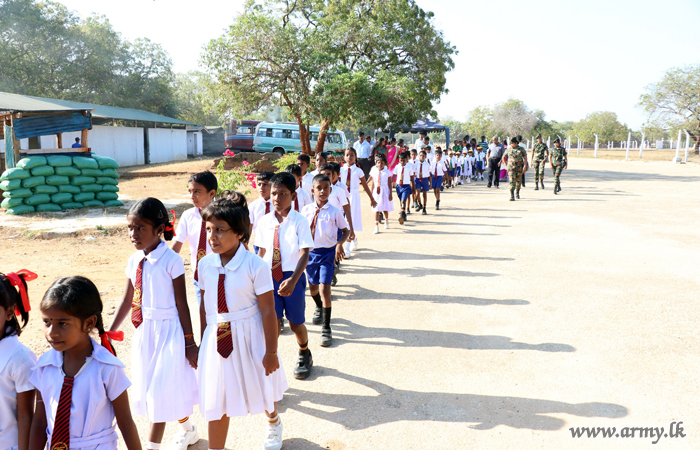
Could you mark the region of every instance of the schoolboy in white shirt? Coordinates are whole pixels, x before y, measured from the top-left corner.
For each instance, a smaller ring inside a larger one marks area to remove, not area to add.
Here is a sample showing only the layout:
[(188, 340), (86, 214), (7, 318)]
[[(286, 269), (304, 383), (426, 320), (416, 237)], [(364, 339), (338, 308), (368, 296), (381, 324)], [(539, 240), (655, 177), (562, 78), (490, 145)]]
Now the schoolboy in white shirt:
[(408, 201), (412, 192), (412, 187), (414, 180), (413, 168), (408, 162), (409, 156), (409, 152), (402, 152), (399, 156), (399, 164), (394, 169), (393, 173), (396, 177), (396, 191), (401, 207), (401, 213), (399, 219), (399, 223), (402, 224), (407, 220), (406, 213), (408, 206)]
[(300, 212), (308, 204), (312, 203), (311, 195), (306, 192), (301, 186), (302, 178), (303, 180), (301, 167), (296, 164), (292, 164), (287, 166), (285, 170), (288, 173), (292, 174), (295, 178), (297, 182), (297, 187), (296, 191), (297, 195), (292, 205), (295, 211)]
[[(418, 152), (415, 148), (410, 150), (410, 158), (408, 162), (415, 175), (415, 168), (417, 168), (418, 158)], [(419, 191), (416, 186), (414, 181), (412, 187), (412, 201), (413, 199), (412, 207), (418, 210)], [(408, 211), (410, 212), (410, 207)]]
[(438, 146), (436, 149), (435, 158), (431, 164), (430, 169), (431, 182), (431, 186), (434, 191), (436, 199), (436, 210), (439, 210), (440, 200), (440, 192), (443, 178), (447, 171), (447, 167), (442, 159), (442, 151)]
[(309, 289), (316, 306), (312, 322), (317, 325), (322, 323), (320, 346), (327, 347), (332, 344), (332, 334), (330, 325), (331, 315), (331, 289), (333, 278), (335, 274), (335, 262), (341, 260), (344, 255), (343, 245), (351, 233), (347, 222), (341, 210), (330, 204), (329, 199), (332, 189), (330, 177), (320, 174), (314, 177), (314, 192), (315, 202), (306, 206), (301, 213), (309, 221), (314, 244), (314, 249), (310, 251), (309, 261), (306, 270), (309, 282)]
[[(419, 153), (419, 158), (414, 168), (414, 181), (417, 193), (417, 211), (422, 211), (422, 215), (427, 215), (427, 193), (430, 188), (430, 164), (427, 160), (427, 152), (423, 150)], [(421, 191), (423, 197), (421, 203)]]
[(301, 168), (302, 177), (301, 178), (299, 187), (303, 189), (308, 196), (311, 201), (313, 198), (312, 189), (313, 191), (313, 178), (319, 172), (313, 173), (309, 173), (309, 169), (311, 164), (310, 156), (302, 153), (297, 156), (296, 160), (296, 164)]
[(216, 195), (218, 188), (217, 177), (211, 171), (204, 171), (191, 176), (188, 182), (188, 191), (194, 207), (184, 211), (176, 228), (172, 250), (176, 253), (180, 253), (183, 243), (187, 240), (190, 251), (190, 266), (193, 270), (193, 283), (198, 304), (201, 304), (201, 294), (198, 282), (198, 269), (199, 260), (212, 252), (211, 248), (206, 237), (205, 221), (201, 218), (201, 211), (210, 204)]
[(309, 260), (309, 252), (314, 246), (309, 223), (304, 216), (294, 210), (292, 205), (296, 197), (297, 181), (292, 174), (285, 172), (274, 174), (270, 182), (271, 188), (270, 196), (274, 211), (264, 216), (258, 223), (255, 243), (259, 248), (259, 254), (271, 269), (273, 278), (276, 316), (280, 321), (285, 314), (299, 346), (299, 359), (293, 372), (296, 379), (305, 379), (310, 375), (313, 364), (312, 355), (308, 348), (308, 332), (304, 322), (306, 278), (304, 272)]
[[(250, 233), (253, 234), (253, 233), (257, 234), (257, 224), (262, 217), (272, 211), (272, 204), (270, 200), (270, 181), (275, 174), (272, 172), (262, 172), (257, 175), (256, 186), (260, 197), (248, 205), (250, 225)], [(258, 254), (259, 248), (254, 245), (254, 250), (256, 254)]]

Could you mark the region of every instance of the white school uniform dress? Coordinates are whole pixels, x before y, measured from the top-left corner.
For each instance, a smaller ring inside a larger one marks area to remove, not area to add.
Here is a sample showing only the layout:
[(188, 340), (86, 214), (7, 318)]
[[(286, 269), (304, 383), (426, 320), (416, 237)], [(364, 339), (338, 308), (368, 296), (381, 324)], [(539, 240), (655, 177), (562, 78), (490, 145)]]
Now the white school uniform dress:
[[(297, 200), (292, 202), (292, 209), (300, 213), (304, 207), (308, 204), (312, 203), (311, 195), (307, 194), (305, 190), (301, 188), (297, 188), (296, 192), (297, 196)], [(296, 206), (298, 205), (298, 211)]]
[(314, 176), (319, 172), (315, 171), (316, 173), (315, 175), (312, 171), (311, 173), (306, 173), (302, 178), (300, 187), (304, 190), (310, 199), (314, 198), (312, 193), (313, 187), (313, 180)]
[[(261, 258), (240, 245), (235, 256), (222, 268), (220, 255), (212, 254), (200, 261), (200, 286), (205, 292), (203, 299), (207, 324), (202, 338), (198, 362), (200, 401), (200, 410), (207, 421), (218, 420), (225, 414), (230, 417), (274, 411), (274, 402), (280, 401), (288, 387), (281, 359), (279, 368), (267, 377), (262, 362), (266, 352), (265, 336), (257, 296), (274, 290), (271, 270)], [(233, 345), (233, 352), (225, 359), (217, 352), (217, 330), (219, 322), (230, 322)], [(228, 313), (218, 314), (218, 284), (219, 274), (225, 274), (225, 288)]]
[(291, 209), (288, 214), (280, 224), (275, 214), (269, 214), (264, 216), (260, 221), (255, 239), (255, 245), (266, 250), (263, 260), (267, 263), (269, 271), (272, 267), (272, 263), (274, 244), (274, 228), (279, 225), (279, 236), (281, 259), (283, 272), (295, 271), (298, 262), (300, 249), (306, 248), (313, 249), (314, 247), (313, 241), (308, 220), (302, 214)]
[[(190, 265), (194, 278), (194, 273), (197, 266), (197, 255), (202, 224), (202, 218), (199, 208), (193, 207), (183, 212), (180, 218), (173, 241), (183, 243), (187, 240), (190, 251)], [(206, 254), (213, 253), (207, 239), (205, 239), (206, 250)]]
[[(91, 356), (86, 359), (85, 363), (75, 376), (72, 391), (70, 414), (70, 449), (97, 450), (116, 450), (119, 438), (115, 428), (115, 416), (112, 404), (131, 384), (124, 371), (124, 364), (107, 350), (91, 338), (93, 349)], [(62, 369), (63, 365), (63, 353), (50, 349), (40, 357), (32, 374), (30, 380), (42, 396), (47, 422), (47, 443), (51, 443), (51, 437), (65, 374)]]
[(339, 182), (343, 185), (347, 187), (347, 183), (348, 173), (350, 173), (350, 179), (349, 200), (354, 231), (356, 232), (363, 231), (362, 224), (360, 189), (361, 184), (360, 181), (364, 176), (363, 170), (356, 165), (356, 164), (350, 167), (346, 164), (341, 169)]
[(348, 205), (348, 201), (346, 191), (340, 186), (335, 185), (331, 187), (331, 194), (329, 195), (328, 202), (329, 203), (341, 211), (341, 213), (344, 213), (344, 206)]
[[(313, 239), (314, 239), (314, 248), (318, 249), (334, 247), (338, 244), (338, 231), (349, 227), (342, 211), (335, 207), (328, 201), (320, 210)], [(317, 204), (313, 203), (305, 207), (302, 214), (307, 220), (311, 224), (317, 208)]]
[[(389, 180), (393, 175), (391, 171), (385, 167), (381, 172), (375, 165), (370, 171), (370, 176), (374, 182), (374, 186), (372, 194), (377, 203), (376, 207), (371, 208), (374, 212), (383, 211), (389, 212), (394, 211), (393, 201), (388, 199), (391, 192), (388, 185)], [(381, 186), (381, 190), (377, 194), (377, 188)]]
[(476, 158), (473, 156), (468, 156), (465, 160), (465, 173), (469, 176), (473, 176), (474, 174), (474, 170), (475, 162)]
[(266, 205), (269, 205), (269, 212), (273, 211), (271, 203), (269, 199), (266, 201), (261, 197), (250, 203), (249, 208), (249, 216), (250, 222), (253, 227), (253, 233), (255, 233), (257, 228), (257, 224), (260, 219), (266, 214)]
[[(157, 248), (147, 255), (143, 266), (142, 279), (142, 308), (143, 322), (135, 331), (132, 344), (132, 364), (131, 371), (133, 383), (131, 394), (132, 413), (146, 417), (153, 423), (169, 422), (184, 418), (192, 414), (194, 405), (198, 403), (196, 372), (185, 357), (184, 333), (176, 306), (173, 280), (185, 273), (183, 260), (162, 241)], [(140, 250), (130, 256), (125, 273), (135, 287), (136, 273), (140, 262), (144, 257), (144, 252)]]
[(17, 401), (17, 394), (33, 390), (34, 386), (30, 381), (31, 374), (37, 360), (35, 354), (20, 342), (17, 335), (7, 335), (9, 328), (4, 338), (0, 340), (0, 450), (16, 450), (18, 446)]

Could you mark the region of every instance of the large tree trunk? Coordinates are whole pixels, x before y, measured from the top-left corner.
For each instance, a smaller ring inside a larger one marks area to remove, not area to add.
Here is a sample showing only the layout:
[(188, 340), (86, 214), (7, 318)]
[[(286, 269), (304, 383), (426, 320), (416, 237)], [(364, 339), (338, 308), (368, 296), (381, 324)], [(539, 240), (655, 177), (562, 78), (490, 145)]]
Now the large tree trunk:
[(689, 134), (694, 141), (695, 141), (694, 146), (693, 148), (696, 155), (700, 154), (700, 119), (698, 122), (697, 131), (693, 133), (694, 132), (689, 132)]
[(308, 126), (301, 120), (300, 116), (296, 116), (299, 127), (299, 133), (301, 144), (302, 149), (302, 153), (310, 156), (314, 156), (311, 149), (310, 142), (310, 135)]
[(322, 119), (321, 126), (319, 134), (317, 143), (315, 149), (315, 154), (321, 153), (323, 151), (327, 134), (329, 128), (330, 122), (328, 119)]

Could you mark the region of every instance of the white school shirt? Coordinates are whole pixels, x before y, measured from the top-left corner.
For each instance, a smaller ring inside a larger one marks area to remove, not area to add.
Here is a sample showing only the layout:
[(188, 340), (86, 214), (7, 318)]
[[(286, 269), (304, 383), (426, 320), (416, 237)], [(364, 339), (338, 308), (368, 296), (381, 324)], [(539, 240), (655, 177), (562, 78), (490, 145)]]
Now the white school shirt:
[(340, 210), (342, 213), (344, 210), (344, 206), (348, 205), (347, 195), (345, 190), (339, 186), (335, 185), (331, 187), (331, 192), (328, 199), (328, 203)]
[(464, 168), (465, 158), (464, 156), (460, 155), (457, 160), (457, 166), (463, 168)]
[(428, 178), (430, 174), (430, 166), (431, 166), (430, 162), (426, 159), (426, 160), (422, 162), (418, 160), (414, 168), (414, 175), (415, 179), (420, 179), (421, 172), (422, 170), (422, 178)]
[(436, 170), (437, 168), (437, 177), (442, 176), (446, 173), (447, 169), (443, 160), (441, 159), (440, 161), (434, 160), (436, 161), (431, 162), (430, 169), (430, 174), (434, 176), (435, 176)]
[(339, 178), (335, 185), (332, 186), (337, 187), (338, 187), (346, 197), (346, 199), (350, 197), (350, 192), (347, 187), (347, 186), (341, 183)]
[(319, 172), (315, 171), (316, 173), (310, 172), (312, 173), (307, 173), (302, 177), (301, 184), (301, 188), (305, 191), (309, 198), (309, 199), (313, 198), (312, 189), (313, 191), (313, 180), (314, 176)]
[(458, 163), (458, 159), (456, 155), (453, 155), (451, 158), (452, 167), (455, 168), (456, 168)]
[(360, 181), (364, 176), (363, 170), (356, 165), (356, 164), (351, 167), (350, 168), (347, 164), (340, 168), (340, 175), (339, 182), (347, 187), (347, 183), (348, 171), (350, 170), (351, 175), (350, 188), (350, 193), (360, 193)]
[[(298, 202), (299, 212), (308, 204), (312, 203), (311, 196), (302, 188), (297, 188), (296, 192), (297, 196), (297, 204)], [(295, 206), (296, 204), (293, 200), (292, 205), (292, 209), (296, 210)]]
[[(176, 236), (172, 239), (176, 242), (184, 243), (186, 239), (190, 250), (190, 264), (194, 277), (194, 272), (197, 266), (197, 257), (202, 221), (201, 213), (198, 208), (194, 207), (187, 210), (182, 213), (180, 220), (176, 229)], [(213, 253), (208, 241), (205, 237), (206, 254)]]
[(250, 222), (253, 227), (253, 232), (256, 232), (257, 226), (258, 221), (266, 214), (266, 209), (265, 205), (268, 204), (270, 205), (270, 213), (273, 209), (270, 200), (265, 201), (262, 197), (260, 197), (251, 203), (248, 208), (249, 210), (249, 216)]
[[(112, 404), (131, 384), (124, 371), (124, 364), (107, 350), (91, 338), (93, 350), (91, 355), (74, 378), (70, 416), (70, 449), (97, 450), (117, 449), (118, 436), (115, 430), (115, 416)], [(50, 349), (40, 357), (31, 376), (30, 381), (41, 394), (46, 415), (47, 425), (47, 442), (50, 442), (60, 395), (64, 379), (63, 366), (63, 353)]]
[(466, 159), (470, 165), (474, 166), (475, 160), (476, 162), (476, 157), (474, 156), (468, 156)]
[[(314, 242), (314, 248), (325, 248), (334, 247), (338, 241), (338, 230), (348, 228), (348, 224), (342, 211), (330, 204), (330, 200), (321, 208), (317, 220), (315, 232), (313, 236)], [(306, 205), (302, 213), (311, 225), (317, 208), (317, 203)]]
[(398, 185), (402, 182), (398, 179), (401, 175), (402, 167), (403, 169), (403, 185), (411, 185), (411, 176), (413, 176), (413, 168), (407, 163), (404, 167), (399, 163), (394, 169), (393, 174), (396, 175), (396, 185)]
[(388, 188), (388, 182), (391, 176), (392, 176), (392, 172), (386, 167), (380, 171), (377, 166), (373, 166), (371, 170), (369, 175), (374, 182), (374, 192), (376, 192), (376, 189), (379, 185), (383, 188)]
[(37, 360), (35, 354), (20, 342), (17, 335), (8, 335), (6, 330), (6, 336), (0, 340), (0, 450), (5, 450), (18, 447), (17, 402), (17, 394), (33, 390), (34, 386), (30, 381), (32, 370)]
[[(183, 260), (162, 241), (157, 248), (147, 255), (143, 266), (142, 279), (142, 309), (144, 319), (148, 319), (151, 310), (167, 310), (176, 308), (173, 280), (184, 274), (185, 270)], [(135, 287), (136, 284), (136, 273), (140, 262), (144, 257), (144, 250), (139, 250), (129, 257), (125, 273)], [(160, 311), (153, 311), (160, 314)]]
[(259, 222), (254, 245), (261, 248), (267, 249), (263, 259), (271, 270), (274, 244), (274, 231), (276, 226), (279, 225), (279, 241), (282, 265), (282, 270), (285, 272), (294, 271), (298, 262), (300, 250), (306, 248), (313, 249), (314, 245), (310, 230), (310, 224), (303, 215), (291, 209), (288, 214), (284, 219), (282, 223), (278, 222), (276, 214), (272, 213), (265, 215)]
[(474, 157), (476, 162), (483, 162), (484, 158), (485, 155), (484, 155), (483, 151), (480, 151), (476, 153)]
[(432, 163), (435, 154), (433, 150), (429, 151), (431, 152), (427, 152), (426, 159), (428, 161)]

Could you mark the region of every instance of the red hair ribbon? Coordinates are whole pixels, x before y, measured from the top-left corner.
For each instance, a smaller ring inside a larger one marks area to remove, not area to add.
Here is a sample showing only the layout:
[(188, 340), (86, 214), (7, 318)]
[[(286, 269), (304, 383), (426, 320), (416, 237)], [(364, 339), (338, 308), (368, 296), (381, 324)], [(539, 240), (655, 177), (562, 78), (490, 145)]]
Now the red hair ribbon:
[(176, 215), (176, 214), (174, 210), (171, 210), (171, 211), (173, 215), (173, 221), (170, 223), (165, 227), (165, 231), (171, 231), (173, 232), (173, 236), (176, 236), (175, 230), (174, 225), (175, 227)]
[[(21, 271), (9, 273), (5, 275), (10, 282), (11, 285), (19, 288), (20, 296), (25, 312), (30, 312), (31, 307), (26, 289), (22, 280), (26, 282), (32, 281), (37, 279), (38, 275), (26, 269), (19, 270)], [(21, 317), (21, 313), (18, 307), (15, 305), (15, 314), (19, 317)]]
[(101, 334), (100, 333), (101, 345), (109, 350), (112, 354), (116, 356), (110, 343), (109, 339), (119, 341), (123, 341), (124, 337), (124, 333), (121, 331), (107, 331)]

